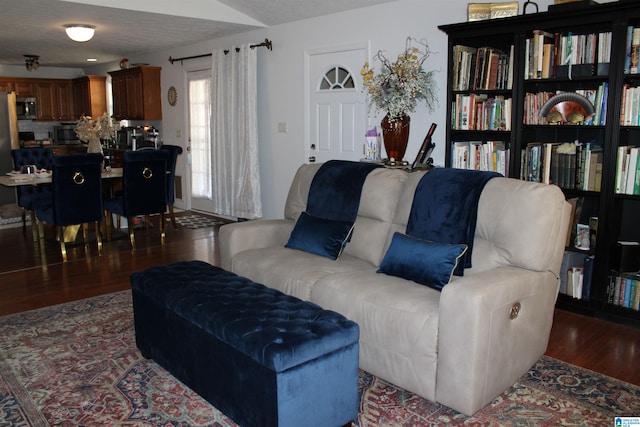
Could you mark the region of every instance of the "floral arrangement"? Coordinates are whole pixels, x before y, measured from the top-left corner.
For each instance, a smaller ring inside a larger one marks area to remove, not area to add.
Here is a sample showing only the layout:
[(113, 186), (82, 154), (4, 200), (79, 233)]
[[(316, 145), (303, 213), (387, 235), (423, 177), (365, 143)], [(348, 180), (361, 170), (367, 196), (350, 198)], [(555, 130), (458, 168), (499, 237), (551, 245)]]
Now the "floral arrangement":
[[(361, 71), (364, 87), (370, 97), (369, 107), (375, 105), (378, 110), (385, 110), (388, 114), (389, 120), (393, 121), (401, 118), (409, 112), (414, 112), (418, 100), (424, 100), (429, 111), (433, 111), (434, 107), (437, 103), (436, 93), (437, 89), (434, 77), (434, 71), (424, 71), (423, 64), (431, 52), (426, 41), (407, 37), (405, 51), (398, 55), (396, 61), (392, 62), (380, 51), (373, 58), (381, 63), (381, 70), (376, 74), (370, 67), (369, 62), (365, 63)], [(421, 48), (411, 46), (413, 41), (423, 47)]]
[(115, 132), (119, 130), (121, 126), (118, 122), (114, 121), (106, 112), (97, 119), (93, 120), (90, 116), (83, 115), (78, 121), (75, 130), (76, 134), (80, 140), (87, 142), (93, 139), (111, 139), (115, 138)]

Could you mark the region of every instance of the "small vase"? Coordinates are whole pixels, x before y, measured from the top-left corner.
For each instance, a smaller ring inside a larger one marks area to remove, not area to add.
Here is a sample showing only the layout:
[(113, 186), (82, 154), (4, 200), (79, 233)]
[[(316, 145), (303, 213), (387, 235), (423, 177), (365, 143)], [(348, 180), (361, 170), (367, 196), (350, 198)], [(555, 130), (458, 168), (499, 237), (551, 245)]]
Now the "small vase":
[(103, 154), (102, 144), (101, 143), (100, 139), (94, 138), (90, 139), (88, 145), (87, 149), (87, 153), (98, 153)]
[(382, 132), (385, 149), (389, 160), (402, 161), (406, 151), (408, 143), (410, 128), (410, 117), (407, 115), (395, 120), (390, 120), (388, 113), (384, 118), (381, 123)]

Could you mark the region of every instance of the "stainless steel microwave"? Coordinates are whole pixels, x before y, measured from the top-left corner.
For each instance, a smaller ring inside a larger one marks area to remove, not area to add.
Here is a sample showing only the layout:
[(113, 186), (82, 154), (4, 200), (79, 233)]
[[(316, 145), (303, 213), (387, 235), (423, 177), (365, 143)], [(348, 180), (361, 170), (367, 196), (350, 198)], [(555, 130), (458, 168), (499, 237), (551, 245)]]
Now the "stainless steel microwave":
[(75, 132), (76, 124), (70, 125), (62, 125), (54, 126), (54, 140), (56, 145), (77, 145), (82, 143), (78, 138)]
[(36, 98), (32, 97), (22, 97), (16, 99), (16, 111), (18, 119), (37, 119), (37, 107)]

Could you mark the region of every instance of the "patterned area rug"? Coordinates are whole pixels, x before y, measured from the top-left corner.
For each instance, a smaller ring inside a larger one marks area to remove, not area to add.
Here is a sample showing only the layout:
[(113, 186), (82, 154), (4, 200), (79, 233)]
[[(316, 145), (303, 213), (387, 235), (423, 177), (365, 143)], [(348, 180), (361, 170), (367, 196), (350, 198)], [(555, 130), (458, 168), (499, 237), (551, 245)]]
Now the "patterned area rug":
[[(0, 426), (193, 426), (236, 426), (233, 422), (214, 408), (152, 361), (144, 360), (135, 347), (131, 294), (127, 291), (0, 318)], [(599, 426), (614, 425), (614, 416), (640, 416), (640, 388), (544, 356), (520, 381), (471, 418), (396, 387), (366, 372), (360, 371), (359, 386), (361, 401), (357, 425), (364, 426)]]
[(192, 214), (192, 215), (176, 216), (176, 223), (184, 227), (191, 229), (195, 229), (209, 227), (224, 224), (224, 222), (215, 218), (203, 215)]

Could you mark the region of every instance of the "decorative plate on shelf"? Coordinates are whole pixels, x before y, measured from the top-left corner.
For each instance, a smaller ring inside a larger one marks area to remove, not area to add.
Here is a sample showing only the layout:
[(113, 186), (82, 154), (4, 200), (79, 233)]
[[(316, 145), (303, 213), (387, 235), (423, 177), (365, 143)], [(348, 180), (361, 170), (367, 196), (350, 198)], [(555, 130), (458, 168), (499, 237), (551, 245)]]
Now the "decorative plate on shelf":
[(169, 103), (171, 106), (175, 106), (177, 102), (177, 91), (175, 87), (173, 86), (171, 86), (168, 90), (168, 99)]

